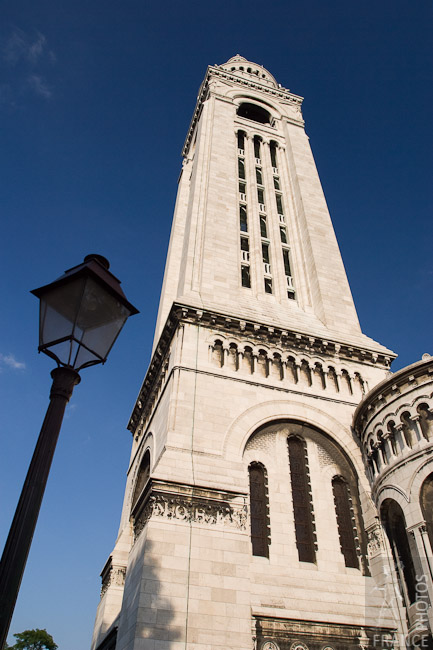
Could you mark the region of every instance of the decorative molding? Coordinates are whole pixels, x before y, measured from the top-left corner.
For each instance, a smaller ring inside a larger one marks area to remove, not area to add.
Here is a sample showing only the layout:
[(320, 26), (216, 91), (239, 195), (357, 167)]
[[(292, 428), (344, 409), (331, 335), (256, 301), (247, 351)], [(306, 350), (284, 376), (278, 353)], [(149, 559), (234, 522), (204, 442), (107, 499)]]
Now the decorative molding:
[(182, 155), (186, 157), (196, 125), (200, 116), (204, 101), (207, 99), (209, 92), (209, 83), (212, 78), (218, 77), (223, 80), (229, 81), (239, 87), (246, 87), (274, 97), (287, 103), (294, 106), (300, 117), (295, 121), (302, 126), (304, 124), (301, 113), (301, 107), (303, 98), (292, 93), (281, 86), (275, 87), (271, 87), (252, 79), (246, 79), (227, 70), (222, 66), (208, 66), (206, 74), (199, 90), (196, 106), (182, 151)]
[(357, 348), (316, 336), (312, 338), (309, 334), (292, 330), (286, 330), (263, 323), (252, 321), (218, 312), (174, 303), (164, 327), (141, 388), (127, 428), (135, 435), (143, 429), (151, 413), (157, 397), (164, 385), (163, 380), (167, 376), (169, 346), (177, 327), (184, 323), (200, 323), (200, 326), (230, 334), (251, 338), (262, 344), (277, 345), (283, 350), (297, 350), (336, 359), (359, 360), (361, 363), (375, 365), (382, 368), (388, 368), (395, 355), (384, 348), (382, 354), (361, 347)]
[(390, 477), (397, 469), (418, 458), (420, 454), (427, 457), (433, 453), (433, 358), (427, 358), (399, 371), (386, 380), (382, 382), (366, 395), (357, 408), (353, 418), (353, 428), (360, 442), (364, 457), (371, 470), (370, 482), (373, 488), (373, 493), (378, 490), (378, 486)]
[(136, 540), (150, 519), (159, 517), (169, 520), (175, 520), (206, 525), (229, 527), (242, 531), (246, 530), (247, 516), (246, 495), (235, 493), (231, 493), (179, 484), (169, 484), (151, 480), (149, 487), (133, 514), (134, 526), (134, 539)]
[(404, 368), (391, 375), (372, 389), (361, 402), (354, 413), (353, 420), (353, 427), (360, 439), (372, 418), (376, 416), (379, 411), (390, 408), (390, 404), (408, 399), (408, 395), (414, 391), (418, 387), (422, 388), (432, 383), (433, 379), (433, 358), (429, 357)]
[(261, 647), (261, 650), (279, 650), (279, 646), (276, 643), (272, 642), (264, 642)]
[(112, 565), (112, 557), (110, 556), (101, 574), (102, 581), (101, 590), (100, 596), (103, 597), (109, 588), (113, 586), (118, 587), (123, 587), (125, 582), (126, 566), (120, 565)]
[(380, 627), (360, 626), (303, 620), (287, 619), (279, 617), (265, 616), (255, 613), (253, 617), (253, 627), (257, 648), (263, 649), (265, 644), (275, 643), (283, 650), (304, 650), (309, 649), (334, 650), (334, 648), (348, 650), (361, 650), (365, 648), (373, 648), (377, 650), (388, 650), (393, 647), (392, 641), (396, 630)]

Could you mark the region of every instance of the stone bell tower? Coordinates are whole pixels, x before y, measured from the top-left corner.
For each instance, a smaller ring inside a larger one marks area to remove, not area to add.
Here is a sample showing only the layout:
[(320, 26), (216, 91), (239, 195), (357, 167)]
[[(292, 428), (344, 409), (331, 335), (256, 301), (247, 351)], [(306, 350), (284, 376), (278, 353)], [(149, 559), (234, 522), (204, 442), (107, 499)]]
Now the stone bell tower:
[(272, 650), (333, 650), (387, 647), (398, 624), (383, 589), (382, 547), (376, 532), (378, 523), (360, 447), (351, 427), (353, 414), (364, 393), (387, 377), (393, 353), (362, 334), (301, 114), (302, 98), (282, 87), (266, 69), (237, 55), (222, 65), (208, 67), (187, 135), (151, 361), (128, 426), (132, 434), (132, 450), (118, 540), (102, 574), (102, 596), (97, 615), (92, 648), (102, 650), (212, 650), (218, 648)]

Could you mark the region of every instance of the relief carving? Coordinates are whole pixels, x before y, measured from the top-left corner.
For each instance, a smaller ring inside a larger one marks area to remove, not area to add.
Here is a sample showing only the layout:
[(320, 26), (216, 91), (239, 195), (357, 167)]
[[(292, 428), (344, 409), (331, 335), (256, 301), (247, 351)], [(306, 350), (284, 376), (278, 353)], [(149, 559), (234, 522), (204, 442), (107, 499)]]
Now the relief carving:
[(217, 501), (208, 501), (200, 497), (181, 495), (169, 495), (156, 492), (150, 496), (146, 504), (134, 521), (134, 538), (137, 539), (150, 517), (161, 517), (165, 518), (210, 525), (219, 525), (235, 528), (239, 530), (245, 530), (247, 521), (247, 506)]
[(385, 551), (383, 536), (380, 524), (376, 522), (374, 525), (369, 527), (366, 531), (367, 535), (367, 549), (368, 557), (372, 558)]
[(110, 565), (108, 571), (104, 574), (102, 582), (101, 591), (101, 599), (107, 591), (109, 587), (113, 586), (117, 586), (121, 587), (125, 584), (126, 567), (122, 566)]

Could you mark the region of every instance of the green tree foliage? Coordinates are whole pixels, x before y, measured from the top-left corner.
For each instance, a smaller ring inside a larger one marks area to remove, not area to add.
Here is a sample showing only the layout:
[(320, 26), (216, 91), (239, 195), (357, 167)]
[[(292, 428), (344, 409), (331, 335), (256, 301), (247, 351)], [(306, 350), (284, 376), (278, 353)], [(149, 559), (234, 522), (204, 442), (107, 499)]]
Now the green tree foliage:
[(26, 630), (21, 633), (13, 634), (17, 641), (14, 645), (10, 647), (10, 650), (57, 650), (58, 647), (49, 633), (44, 629), (36, 629), (32, 630)]

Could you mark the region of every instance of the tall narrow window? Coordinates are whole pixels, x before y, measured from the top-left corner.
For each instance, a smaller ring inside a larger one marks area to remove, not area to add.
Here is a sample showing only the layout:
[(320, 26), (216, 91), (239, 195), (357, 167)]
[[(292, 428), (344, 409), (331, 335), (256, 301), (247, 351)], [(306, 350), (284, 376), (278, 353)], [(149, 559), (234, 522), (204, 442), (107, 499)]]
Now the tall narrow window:
[(262, 243), (262, 251), (263, 263), (268, 265), (270, 264), (269, 245), (270, 244)]
[(239, 179), (245, 180), (246, 176), (245, 175), (245, 162), (243, 159), (239, 158), (238, 159), (238, 173)]
[(260, 205), (264, 205), (265, 201), (264, 200), (264, 189), (260, 187), (258, 187), (257, 190), (258, 201)]
[(241, 237), (241, 250), (245, 252), (249, 252), (249, 239), (246, 237)]
[(305, 442), (301, 439), (291, 435), (288, 439), (288, 447), (292, 494), (294, 514), (296, 542), (300, 561), (309, 562), (315, 562), (315, 544), (314, 525), (312, 504), (310, 496), (310, 488), (309, 475), (307, 463), (307, 451)]
[(240, 228), (241, 232), (248, 232), (247, 213), (246, 207), (242, 205), (241, 205), (239, 211), (240, 209)]
[(237, 136), (238, 144), (238, 148), (243, 154), (245, 147), (245, 136), (244, 132), (240, 131), (239, 130)]
[(283, 244), (287, 244), (288, 243), (287, 236), (287, 232), (285, 227), (280, 225), (280, 235), (281, 241)]
[(280, 182), (279, 178), (276, 176), (274, 176), (274, 187), (276, 190), (280, 190), (281, 189)]
[(269, 526), (268, 503), (266, 472), (264, 466), (258, 463), (252, 463), (249, 468), (250, 507), (252, 553), (256, 556), (269, 557)]
[(246, 262), (248, 263), (250, 258), (249, 255), (249, 239), (246, 237), (242, 237), (240, 238), (240, 242), (241, 254), (242, 262)]
[(258, 136), (254, 136), (254, 155), (256, 159), (256, 162), (260, 162), (261, 157), (260, 152), (260, 139)]
[(246, 265), (242, 264), (241, 267), (241, 283), (243, 287), (247, 288), (251, 288), (251, 282), (250, 269), (249, 265)]
[(277, 160), (277, 152), (276, 154), (277, 147), (276, 143), (272, 141), (270, 145), (271, 164), (274, 169), (278, 169)]
[(425, 522), (426, 522), (428, 535), (432, 551), (433, 551), (433, 474), (430, 474), (425, 480), (422, 486), (421, 491), (421, 508)]
[(381, 512), (381, 516), (391, 547), (395, 568), (399, 583), (400, 589), (405, 601), (407, 607), (416, 601), (416, 575), (407, 533), (406, 528), (406, 524), (403, 512), (399, 504), (395, 501), (391, 499), (386, 499), (382, 505)]
[(268, 238), (267, 227), (267, 219), (265, 215), (260, 215), (260, 229), (261, 237), (266, 239)]
[(256, 180), (258, 185), (263, 185), (263, 177), (261, 168), (257, 167), (256, 168)]
[(262, 255), (264, 276), (264, 288), (266, 293), (273, 294), (272, 282), (271, 273), (271, 269), (269, 248), (269, 244), (262, 241)]
[(276, 194), (276, 200), (277, 210), (278, 214), (284, 214), (282, 199), (282, 197), (280, 194)]
[(145, 488), (150, 476), (150, 453), (148, 449), (144, 455), (142, 460), (138, 471), (134, 490), (132, 499), (131, 510), (133, 510)]
[(341, 551), (344, 557), (346, 567), (359, 568), (359, 563), (356, 546), (355, 537), (355, 524), (351, 507), (349, 488), (345, 480), (341, 477), (334, 477), (332, 481), (332, 485), (336, 514)]
[(291, 276), (291, 268), (290, 263), (289, 250), (287, 249), (283, 249), (283, 255), (284, 267), (286, 276)]
[(293, 284), (290, 261), (290, 252), (288, 248), (284, 248), (282, 249), (284, 268), (286, 277), (287, 289), (287, 294), (289, 299), (295, 299), (295, 290)]

